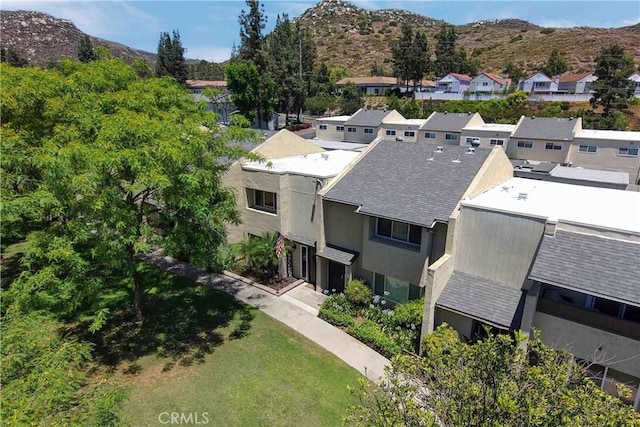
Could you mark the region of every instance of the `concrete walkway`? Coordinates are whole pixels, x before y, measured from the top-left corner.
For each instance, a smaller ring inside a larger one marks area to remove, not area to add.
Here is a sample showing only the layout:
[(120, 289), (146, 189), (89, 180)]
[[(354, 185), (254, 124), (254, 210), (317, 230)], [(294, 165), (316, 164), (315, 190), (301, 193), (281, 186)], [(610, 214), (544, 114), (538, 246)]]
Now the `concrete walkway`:
[[(210, 273), (196, 268), (190, 265), (166, 256), (159, 252), (155, 252), (142, 257), (143, 261), (149, 264), (155, 265), (171, 273), (185, 277), (199, 283), (206, 284), (217, 290), (231, 295), (241, 301), (257, 308), (273, 318), (285, 324), (335, 355), (371, 380), (378, 381), (384, 374), (384, 366), (390, 364), (389, 360), (359, 341), (337, 328), (317, 317), (317, 307), (311, 307), (302, 301), (309, 300), (309, 296), (298, 298), (285, 294), (279, 297), (250, 285), (223, 275)], [(305, 291), (299, 289), (298, 296)]]

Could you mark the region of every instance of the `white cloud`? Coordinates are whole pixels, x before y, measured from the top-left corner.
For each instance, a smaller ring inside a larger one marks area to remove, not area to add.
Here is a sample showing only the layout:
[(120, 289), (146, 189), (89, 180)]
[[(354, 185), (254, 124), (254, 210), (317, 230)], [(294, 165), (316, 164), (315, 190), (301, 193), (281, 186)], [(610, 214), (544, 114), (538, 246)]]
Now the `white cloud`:
[(231, 58), (231, 48), (227, 47), (215, 46), (196, 46), (194, 47), (187, 47), (186, 50), (185, 57), (191, 59), (203, 59), (209, 61), (218, 62), (222, 62)]
[(569, 28), (578, 26), (576, 22), (571, 20), (561, 18), (559, 19), (545, 19), (539, 20), (536, 24), (543, 27), (554, 28)]

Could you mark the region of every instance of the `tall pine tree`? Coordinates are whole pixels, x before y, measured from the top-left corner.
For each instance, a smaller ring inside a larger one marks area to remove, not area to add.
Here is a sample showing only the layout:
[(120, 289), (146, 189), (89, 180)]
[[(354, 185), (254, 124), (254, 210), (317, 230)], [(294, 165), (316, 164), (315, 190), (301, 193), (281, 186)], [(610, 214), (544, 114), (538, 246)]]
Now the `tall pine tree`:
[(93, 61), (97, 59), (97, 55), (94, 49), (91, 41), (88, 35), (84, 35), (78, 42), (77, 47), (77, 53), (79, 61), (84, 62), (89, 62)]
[[(591, 83), (591, 88), (594, 92), (590, 102), (594, 108), (599, 105), (603, 107), (603, 118), (610, 119), (612, 125), (614, 121), (614, 109), (626, 108), (627, 102), (633, 94), (634, 88), (634, 83), (629, 78), (634, 71), (634, 64), (633, 57), (625, 52), (624, 48), (617, 43), (607, 48), (603, 48), (596, 59), (595, 75), (597, 76), (597, 80)], [(614, 126), (607, 126), (613, 128)]]
[(178, 30), (173, 30), (172, 35), (167, 32), (161, 33), (158, 45), (157, 57), (155, 74), (159, 77), (164, 76), (168, 76), (173, 77), (179, 83), (184, 84), (187, 78), (187, 69), (184, 56), (184, 49), (181, 44), (180, 35)]

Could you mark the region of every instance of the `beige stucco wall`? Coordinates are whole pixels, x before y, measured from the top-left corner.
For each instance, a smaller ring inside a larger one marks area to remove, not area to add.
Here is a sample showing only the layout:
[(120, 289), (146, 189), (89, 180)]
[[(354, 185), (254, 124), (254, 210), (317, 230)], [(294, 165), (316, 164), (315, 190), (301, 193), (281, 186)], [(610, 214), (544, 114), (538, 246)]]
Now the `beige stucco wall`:
[(262, 156), (267, 159), (271, 159), (306, 154), (323, 152), (326, 151), (305, 139), (287, 130), (282, 130), (251, 151)]
[(446, 323), (457, 331), (461, 339), (467, 340), (472, 338), (473, 319), (455, 313), (441, 308), (435, 308), (435, 328), (444, 323)]
[(502, 147), (506, 152), (510, 137), (511, 132), (500, 131), (490, 130), (462, 130), (461, 135), (460, 141), (460, 145), (466, 145), (466, 138), (468, 137), (479, 138), (480, 146), (482, 148), (491, 148), (495, 147), (490, 144), (490, 139), (501, 139), (505, 142)]
[[(396, 138), (400, 138), (406, 142), (416, 142), (421, 131), (419, 129), (419, 125), (402, 124), (394, 123), (392, 124), (384, 123), (380, 129), (377, 136), (384, 140), (391, 141), (396, 141)], [(386, 135), (386, 130), (396, 130), (396, 135), (394, 136)], [(404, 131), (414, 131), (414, 137), (409, 136), (405, 136)]]
[(417, 247), (375, 236), (376, 218), (366, 216), (364, 222), (362, 268), (414, 284), (419, 286), (424, 264), (429, 255), (430, 241), (430, 235), (426, 228), (422, 227), (421, 246)]
[(242, 171), (240, 162), (234, 162), (229, 168), (223, 176), (222, 181), (224, 185), (233, 191), (236, 202), (236, 209), (240, 216), (240, 223), (236, 225), (232, 224), (227, 224), (227, 239), (229, 243), (237, 243), (243, 240), (244, 236), (244, 224), (242, 221), (242, 215), (246, 207), (246, 194), (243, 190)]
[[(289, 208), (288, 193), (280, 191), (280, 175), (263, 172), (251, 171), (243, 170), (243, 186), (245, 190), (243, 194), (246, 206), (242, 213), (244, 225), (244, 230), (245, 234), (260, 235), (265, 232), (280, 232), (282, 228), (281, 220), (282, 218), (281, 212), (286, 212)], [(272, 213), (250, 208), (246, 189), (254, 189), (277, 193), (277, 199), (276, 205), (277, 209), (276, 213)]]
[[(507, 146), (507, 153), (509, 157), (516, 159), (543, 161), (558, 163), (567, 163), (568, 161), (569, 148), (571, 147), (571, 141), (557, 141), (547, 140), (529, 139), (515, 138), (511, 137)], [(533, 147), (531, 148), (517, 147), (517, 141), (533, 141)], [(561, 150), (549, 150), (545, 149), (546, 143), (552, 143), (563, 146)]]
[(320, 188), (324, 185), (325, 181), (311, 177), (296, 175), (288, 175), (282, 179), (283, 184), (282, 191), (287, 191), (289, 194), (289, 207), (285, 224), (285, 233), (292, 233), (312, 238), (317, 241), (320, 231), (320, 198), (316, 193), (316, 189)]
[[(454, 131), (446, 131), (448, 132), (440, 131), (431, 131), (423, 127), (418, 133), (417, 141), (420, 142), (436, 145), (459, 145), (460, 141), (460, 130)], [(454, 134), (458, 136), (458, 140), (446, 140), (446, 134)], [(436, 139), (428, 139), (424, 137), (427, 132), (431, 132), (436, 134)]]
[[(343, 141), (344, 137), (344, 130), (338, 131), (336, 126), (344, 126), (344, 121), (340, 122), (329, 120), (317, 119), (316, 126), (316, 135), (319, 139), (328, 140), (339, 141)], [(327, 129), (320, 129), (320, 124), (326, 125)]]
[[(589, 169), (595, 169), (624, 172), (628, 173), (630, 183), (637, 183), (640, 178), (640, 156), (634, 157), (618, 156), (618, 147), (628, 147), (640, 145), (640, 141), (613, 141), (598, 139), (582, 138), (576, 137), (570, 148), (569, 159), (573, 167), (581, 167)], [(579, 152), (579, 145), (595, 145), (597, 149), (596, 153)]]
[(558, 349), (566, 349), (578, 357), (601, 364), (635, 377), (640, 377), (640, 341), (618, 335), (543, 313), (537, 311), (534, 317), (534, 327), (541, 332), (541, 339), (548, 345)]
[[(369, 143), (376, 139), (380, 130), (381, 126), (374, 127), (366, 126), (368, 127), (363, 126), (345, 125), (344, 134), (344, 141), (348, 142), (359, 143)], [(369, 134), (364, 134), (364, 128), (371, 129), (373, 133)], [(348, 128), (353, 128), (357, 131), (354, 133), (348, 132)]]
[(423, 321), (421, 331), (421, 337), (434, 331), (435, 314), (435, 303), (440, 296), (451, 276), (455, 267), (453, 255), (445, 254), (428, 267), (425, 265), (421, 285), (424, 285), (424, 302)]

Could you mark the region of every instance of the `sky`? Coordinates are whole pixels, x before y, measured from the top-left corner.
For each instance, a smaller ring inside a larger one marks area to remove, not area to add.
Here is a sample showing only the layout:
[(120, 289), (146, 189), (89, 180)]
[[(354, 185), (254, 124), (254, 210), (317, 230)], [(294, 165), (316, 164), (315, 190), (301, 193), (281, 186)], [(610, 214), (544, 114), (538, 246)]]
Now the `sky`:
[[(238, 17), (243, 9), (248, 10), (244, 0), (172, 1), (145, 0), (129, 1), (120, 0), (103, 1), (51, 0), (47, 1), (15, 0), (0, 0), (0, 10), (33, 10), (47, 13), (59, 18), (69, 19), (85, 33), (132, 47), (155, 53), (161, 32), (178, 29), (188, 58), (220, 62), (229, 58), (233, 44), (239, 45), (239, 30)], [(640, 0), (595, 1), (581, 0), (547, 1), (543, 0), (513, 1), (500, 0), (495, 1), (419, 0), (410, 1), (356, 0), (351, 2), (359, 7), (372, 10), (392, 8), (403, 9), (458, 25), (488, 19), (519, 18), (544, 27), (567, 27), (586, 26), (604, 28), (614, 28), (640, 23)], [(290, 1), (262, 0), (268, 20), (266, 34), (272, 29), (278, 14), (287, 13), (291, 19), (297, 17), (318, 2), (304, 0)]]

